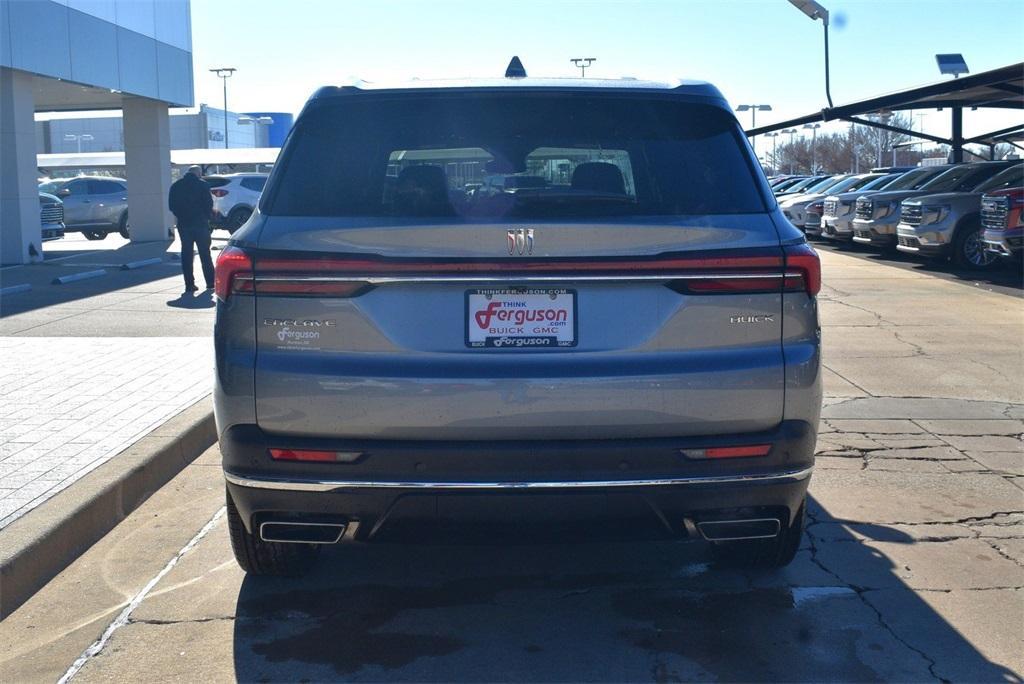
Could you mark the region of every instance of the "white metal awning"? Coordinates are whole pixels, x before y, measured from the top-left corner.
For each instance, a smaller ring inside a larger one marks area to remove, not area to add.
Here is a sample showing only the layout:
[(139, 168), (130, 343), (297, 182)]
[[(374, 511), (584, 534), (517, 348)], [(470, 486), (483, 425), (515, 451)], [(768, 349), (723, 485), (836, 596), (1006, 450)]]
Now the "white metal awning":
[[(171, 150), (170, 154), (172, 166), (258, 164), (274, 164), (281, 148), (240, 148), (218, 149), (198, 148), (183, 150)], [(122, 151), (110, 152), (57, 153), (37, 155), (37, 167), (44, 169), (67, 168), (90, 168), (125, 167), (125, 153)]]

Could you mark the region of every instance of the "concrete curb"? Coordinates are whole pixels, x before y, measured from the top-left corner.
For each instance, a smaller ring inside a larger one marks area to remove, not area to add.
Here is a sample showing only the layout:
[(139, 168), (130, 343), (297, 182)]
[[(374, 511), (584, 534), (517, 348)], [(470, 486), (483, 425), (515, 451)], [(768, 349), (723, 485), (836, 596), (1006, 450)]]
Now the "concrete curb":
[(87, 549), (107, 533), (216, 441), (216, 431), (209, 397), (205, 397), (172, 418), (126, 450), (0, 531), (0, 619), (5, 618)]

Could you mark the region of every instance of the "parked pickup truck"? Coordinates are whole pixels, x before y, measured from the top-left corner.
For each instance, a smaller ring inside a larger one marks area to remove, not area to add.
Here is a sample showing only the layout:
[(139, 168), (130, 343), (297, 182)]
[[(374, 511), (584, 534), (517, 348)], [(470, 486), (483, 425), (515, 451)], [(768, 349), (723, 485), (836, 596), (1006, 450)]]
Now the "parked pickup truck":
[(1024, 164), (1013, 162), (990, 162), (976, 165), (989, 172), (993, 170), (999, 171), (970, 190), (930, 194), (905, 200), (902, 204), (901, 219), (897, 229), (898, 241), (897, 250), (926, 257), (950, 258), (959, 266), (971, 269), (985, 269), (997, 262), (997, 255), (985, 249), (981, 237), (980, 208), (982, 194), (988, 192), (1024, 185)]
[(981, 202), (981, 222), (983, 230), (982, 239), (986, 249), (999, 255), (1021, 257), (1024, 252), (1024, 188), (1017, 187), (998, 191), (983, 195)]
[(986, 180), (1000, 169), (987, 167), (983, 164), (959, 164), (923, 167), (914, 172), (922, 175), (915, 177), (913, 186), (880, 192), (868, 197), (858, 198), (855, 207), (855, 216), (853, 222), (853, 241), (879, 247), (895, 247), (897, 240), (897, 226), (900, 220), (901, 204), (904, 199), (941, 192), (967, 191)]
[(834, 194), (827, 196), (823, 202), (820, 231), (822, 237), (834, 240), (848, 241), (852, 238), (853, 232), (852, 222), (854, 214), (854, 204), (858, 198), (870, 194), (891, 188), (904, 173), (891, 173), (878, 177), (856, 190)]

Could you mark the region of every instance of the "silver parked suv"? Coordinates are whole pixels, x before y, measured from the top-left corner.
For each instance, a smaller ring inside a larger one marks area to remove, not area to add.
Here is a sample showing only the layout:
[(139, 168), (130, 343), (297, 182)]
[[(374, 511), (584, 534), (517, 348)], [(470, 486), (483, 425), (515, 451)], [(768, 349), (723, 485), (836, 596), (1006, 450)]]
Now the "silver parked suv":
[(127, 186), (125, 179), (102, 176), (81, 176), (76, 178), (52, 180), (39, 186), (39, 190), (59, 197), (63, 202), (65, 228), (67, 232), (81, 232), (88, 240), (103, 240), (110, 232), (118, 232), (124, 239), (129, 237)]
[[(821, 401), (817, 255), (779, 211), (731, 109), (715, 87), (701, 83), (521, 78), (322, 88), (308, 101), (274, 168), (256, 213), (233, 237), (216, 264), (216, 415), (227, 486), (229, 526), (235, 557), (248, 573), (290, 574), (306, 568), (322, 544), (434, 538), (508, 530), (523, 535), (602, 533), (710, 540), (723, 560), (771, 566), (788, 564), (799, 545)], [(515, 193), (477, 193), (484, 178), (499, 176), (545, 180), (509, 184)]]
[(969, 190), (932, 194), (905, 200), (902, 205), (900, 222), (897, 228), (898, 236), (897, 250), (926, 257), (941, 258), (950, 257), (957, 266), (972, 269), (983, 269), (991, 267), (997, 262), (997, 254), (986, 250), (982, 239), (981, 210), (981, 197), (986, 193), (1024, 185), (1024, 167), (1020, 162), (993, 161), (976, 165), (987, 170), (991, 177)]
[(908, 173), (886, 190), (878, 192), (866, 194), (857, 198), (854, 205), (853, 232), (852, 240), (859, 243), (883, 247), (894, 247), (896, 243), (896, 227), (899, 223), (901, 200), (917, 195), (926, 194), (926, 188), (945, 173), (959, 167), (952, 165), (938, 165), (919, 168)]

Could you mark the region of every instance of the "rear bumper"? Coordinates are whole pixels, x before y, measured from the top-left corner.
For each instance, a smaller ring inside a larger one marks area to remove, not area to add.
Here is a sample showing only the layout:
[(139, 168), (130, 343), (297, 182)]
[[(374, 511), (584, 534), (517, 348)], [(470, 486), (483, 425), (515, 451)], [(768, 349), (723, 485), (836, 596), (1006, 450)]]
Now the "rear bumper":
[[(549, 529), (573, 522), (619, 531), (628, 537), (685, 537), (693, 534), (686, 521), (714, 519), (740, 508), (750, 517), (775, 517), (788, 523), (804, 497), (813, 465), (815, 429), (804, 421), (785, 421), (774, 431), (731, 436), (622, 440), (576, 440), (529, 442), (439, 442), (333, 441), (273, 437), (252, 426), (235, 426), (220, 437), (228, 491), (250, 531), (267, 519), (325, 520), (347, 524), (346, 541), (389, 539), (395, 531), (414, 526), (428, 530), (455, 526), (461, 531), (479, 524)], [(266, 450), (270, 447), (357, 451), (363, 454), (356, 462), (321, 464), (271, 461)], [(766, 457), (701, 461), (687, 460), (680, 449), (739, 444), (772, 444)]]

